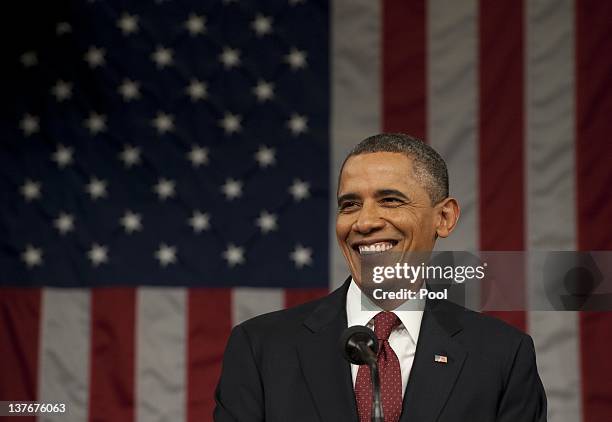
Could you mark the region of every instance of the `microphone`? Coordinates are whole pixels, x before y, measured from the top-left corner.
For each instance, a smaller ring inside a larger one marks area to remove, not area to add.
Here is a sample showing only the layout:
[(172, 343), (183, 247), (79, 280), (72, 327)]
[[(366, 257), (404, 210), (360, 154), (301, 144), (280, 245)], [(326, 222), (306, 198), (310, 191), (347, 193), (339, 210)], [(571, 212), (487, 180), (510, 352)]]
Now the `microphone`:
[(377, 362), (378, 340), (374, 332), (370, 329), (364, 326), (357, 325), (345, 329), (341, 335), (339, 343), (342, 355), (349, 362), (356, 365), (361, 365), (368, 364), (370, 371), (370, 376), (372, 384), (372, 411), (371, 422), (384, 422), (383, 412), (380, 389), (380, 382)]

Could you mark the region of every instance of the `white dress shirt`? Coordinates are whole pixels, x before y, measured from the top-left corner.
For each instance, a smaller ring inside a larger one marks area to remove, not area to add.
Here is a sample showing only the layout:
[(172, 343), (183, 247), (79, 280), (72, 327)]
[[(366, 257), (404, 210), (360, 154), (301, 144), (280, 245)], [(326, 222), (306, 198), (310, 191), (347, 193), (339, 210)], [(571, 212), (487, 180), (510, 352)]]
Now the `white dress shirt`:
[[(402, 323), (393, 329), (388, 340), (391, 347), (397, 356), (400, 364), (402, 387), (402, 398), (404, 394), (414, 359), (423, 313), (423, 303), (411, 304), (418, 310), (393, 310)], [(360, 289), (352, 279), (347, 293), (346, 308), (348, 326), (361, 325), (367, 326), (373, 330), (374, 328), (374, 316), (382, 310), (375, 305), (364, 296), (364, 306), (362, 306), (362, 294)], [(359, 366), (351, 364), (352, 381), (354, 387), (356, 380)]]

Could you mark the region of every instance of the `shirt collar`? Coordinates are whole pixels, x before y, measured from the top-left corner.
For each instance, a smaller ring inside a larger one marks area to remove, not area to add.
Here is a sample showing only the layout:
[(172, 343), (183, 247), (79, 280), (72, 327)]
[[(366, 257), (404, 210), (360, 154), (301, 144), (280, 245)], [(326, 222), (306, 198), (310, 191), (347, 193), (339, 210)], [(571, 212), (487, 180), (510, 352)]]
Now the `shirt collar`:
[[(348, 326), (361, 325), (366, 326), (375, 315), (382, 311), (379, 307), (372, 303), (366, 296), (362, 295), (361, 290), (352, 278), (350, 284), (347, 294), (346, 309)], [(416, 305), (417, 310), (393, 310), (392, 312), (398, 316), (403, 326), (408, 332), (412, 340), (417, 345), (423, 313), (423, 309), (424, 301)], [(362, 305), (362, 297), (366, 302)]]

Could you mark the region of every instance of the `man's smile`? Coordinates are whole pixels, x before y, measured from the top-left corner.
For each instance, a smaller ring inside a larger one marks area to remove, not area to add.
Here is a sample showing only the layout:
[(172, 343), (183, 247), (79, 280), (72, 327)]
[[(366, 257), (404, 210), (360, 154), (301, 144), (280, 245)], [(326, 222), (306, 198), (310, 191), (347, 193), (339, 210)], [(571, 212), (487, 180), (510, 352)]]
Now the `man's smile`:
[(386, 252), (390, 250), (400, 242), (398, 240), (390, 239), (386, 239), (382, 240), (364, 240), (353, 243), (351, 247), (357, 252), (361, 255), (366, 255)]

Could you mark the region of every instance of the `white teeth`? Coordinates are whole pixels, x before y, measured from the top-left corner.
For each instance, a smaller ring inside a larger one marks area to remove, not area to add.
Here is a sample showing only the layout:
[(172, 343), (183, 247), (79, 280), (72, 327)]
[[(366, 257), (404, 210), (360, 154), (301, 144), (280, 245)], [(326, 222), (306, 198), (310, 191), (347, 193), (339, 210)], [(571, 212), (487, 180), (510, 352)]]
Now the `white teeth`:
[(359, 245), (359, 250), (360, 254), (364, 254), (373, 253), (383, 252), (387, 251), (393, 247), (393, 244), (390, 242), (379, 242), (374, 244), (368, 245)]

